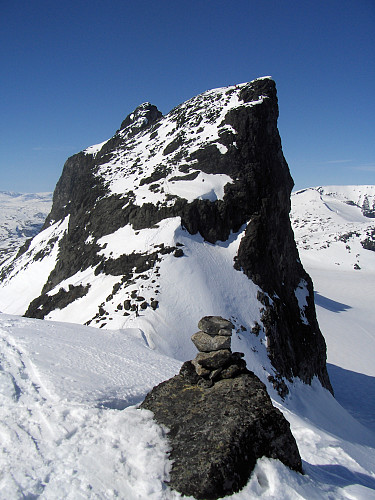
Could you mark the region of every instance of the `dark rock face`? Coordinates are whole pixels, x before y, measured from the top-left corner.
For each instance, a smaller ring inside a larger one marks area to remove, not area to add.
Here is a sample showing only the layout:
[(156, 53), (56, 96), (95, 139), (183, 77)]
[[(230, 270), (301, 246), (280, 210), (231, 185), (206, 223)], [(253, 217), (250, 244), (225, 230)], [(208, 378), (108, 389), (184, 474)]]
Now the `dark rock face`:
[(375, 251), (375, 229), (369, 229), (367, 232), (367, 238), (362, 241), (361, 242), (362, 247), (365, 249)]
[(120, 126), (120, 130), (126, 129), (127, 137), (133, 136), (141, 130), (143, 130), (159, 120), (162, 116), (162, 114), (157, 108), (157, 107), (147, 102), (137, 107), (134, 112), (127, 116)]
[[(77, 272), (93, 267), (96, 275), (103, 273), (122, 277), (120, 282), (124, 287), (131, 282), (135, 268), (139, 273), (156, 267), (163, 257), (162, 249), (155, 249), (152, 254), (140, 252), (113, 258), (100, 255), (99, 239), (129, 224), (136, 230), (151, 227), (168, 217), (180, 217), (182, 227), (192, 234), (200, 233), (207, 242), (226, 241), (231, 232), (237, 232), (245, 223), (247, 227), (234, 262), (235, 269), (246, 274), (264, 293), (260, 306), (263, 310), (262, 328), (268, 338), (269, 357), (280, 377), (299, 377), (309, 384), (315, 375), (327, 389), (332, 390), (326, 368), (326, 347), (316, 320), (311, 280), (300, 263), (289, 219), (290, 197), (293, 182), (283, 155), (277, 126), (278, 108), (275, 83), (266, 77), (240, 86), (202, 94), (175, 108), (165, 117), (150, 103), (142, 104), (122, 122), (120, 130), (95, 153), (82, 152), (68, 159), (54, 193), (53, 207), (44, 227), (69, 215), (69, 228), (59, 245), (59, 258), (43, 288), (40, 297), (36, 297), (26, 315), (43, 314), (47, 293)], [(223, 199), (188, 199), (163, 192), (161, 181), (184, 183), (196, 179), (200, 173), (226, 175), (232, 180), (225, 185)], [(111, 191), (111, 177), (115, 171), (122, 172), (124, 176), (137, 173), (133, 187), (120, 194)], [(303, 319), (295, 292), (301, 281), (305, 282), (309, 293)], [(199, 138), (205, 122), (217, 126), (218, 139), (204, 141)], [(158, 203), (140, 202), (136, 190), (141, 188), (161, 195)], [(232, 97), (238, 98), (238, 104), (222, 115), (222, 111)], [(138, 140), (144, 141), (138, 157), (130, 156)], [(173, 129), (164, 137), (160, 132), (164, 123), (173, 124)], [(184, 258), (183, 249), (173, 249), (175, 257)], [(145, 149), (149, 155), (142, 165), (140, 157)], [(157, 156), (158, 160), (151, 171), (147, 166)], [(175, 175), (176, 168), (182, 175)]]
[[(146, 397), (140, 408), (152, 411), (157, 422), (169, 428), (168, 436), (172, 447), (170, 457), (173, 462), (169, 485), (184, 495), (191, 495), (198, 499), (214, 499), (237, 492), (246, 484), (258, 458), (265, 456), (280, 460), (291, 469), (302, 472), (301, 460), (296, 443), (290, 431), (289, 425), (279, 410), (274, 408), (263, 384), (253, 373), (247, 370), (245, 365), (239, 368), (240, 353), (233, 353), (229, 350), (213, 351), (211, 358), (209, 353), (199, 353), (193, 362), (185, 362), (181, 369), (180, 374), (154, 388)], [(207, 317), (204, 323), (211, 318), (213, 322), (205, 329), (213, 332), (217, 323), (223, 318)], [(208, 369), (200, 377), (197, 368), (202, 359), (201, 354), (205, 357), (201, 366)], [(218, 368), (222, 369), (221, 376), (217, 378), (213, 377)]]
[(52, 296), (43, 295), (43, 302), (39, 299), (30, 303), (28, 310), (31, 316), (38, 319), (43, 319), (45, 315), (56, 308), (63, 308), (77, 299), (82, 297), (86, 295), (89, 289), (89, 286), (85, 287), (81, 285), (75, 287), (70, 284), (68, 290), (60, 289), (58, 293)]

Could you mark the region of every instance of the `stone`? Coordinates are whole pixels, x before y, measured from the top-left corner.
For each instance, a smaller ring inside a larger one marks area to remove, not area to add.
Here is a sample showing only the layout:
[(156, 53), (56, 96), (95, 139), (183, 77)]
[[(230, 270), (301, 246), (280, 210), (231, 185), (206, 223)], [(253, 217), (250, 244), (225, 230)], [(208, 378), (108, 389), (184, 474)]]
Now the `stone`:
[(196, 358), (192, 362), (197, 364), (209, 370), (214, 370), (221, 367), (225, 366), (231, 358), (232, 353), (228, 349), (219, 350), (207, 353), (201, 352), (197, 354)]
[(220, 375), (223, 371), (223, 368), (220, 367), (220, 368), (213, 370), (209, 375), (209, 379), (213, 381), (219, 379)]
[(231, 337), (232, 335), (232, 328), (223, 328), (218, 331), (218, 335), (223, 336), (227, 336)]
[[(201, 319), (198, 324), (198, 328), (202, 331), (210, 335), (217, 335), (221, 329), (227, 331), (231, 331), (235, 326), (229, 321), (219, 316), (206, 316)], [(221, 335), (225, 335), (223, 332)]]
[(197, 383), (197, 386), (203, 388), (209, 388), (213, 386), (213, 380), (209, 378), (200, 378)]
[(209, 368), (204, 367), (195, 359), (191, 361), (191, 362), (194, 367), (196, 372), (199, 377), (207, 377), (210, 375), (211, 371)]
[(240, 374), (245, 372), (246, 370), (246, 362), (243, 360), (239, 360), (237, 363), (229, 365), (229, 366), (223, 369), (219, 375), (220, 379), (227, 379), (234, 378)]
[(182, 366), (180, 370), (179, 375), (183, 377), (189, 384), (197, 384), (200, 378), (197, 373), (195, 367), (191, 361), (185, 361)]
[(230, 349), (231, 343), (231, 337), (227, 336), (218, 335), (214, 336), (208, 334), (201, 331), (193, 334), (191, 338), (194, 344), (200, 352), (206, 352), (217, 351), (223, 349)]
[[(220, 380), (214, 383), (210, 380), (201, 379), (197, 384), (191, 383), (189, 379), (180, 374), (156, 386), (146, 397), (140, 408), (152, 411), (157, 422), (170, 430), (167, 435), (171, 448), (169, 456), (172, 463), (169, 486), (183, 495), (192, 496), (197, 499), (213, 500), (237, 492), (246, 485), (257, 459), (264, 456), (279, 460), (292, 469), (302, 473), (302, 465), (297, 446), (288, 423), (280, 411), (274, 408), (263, 383), (251, 371), (231, 379)], [(191, 372), (191, 365), (185, 364), (184, 372)]]

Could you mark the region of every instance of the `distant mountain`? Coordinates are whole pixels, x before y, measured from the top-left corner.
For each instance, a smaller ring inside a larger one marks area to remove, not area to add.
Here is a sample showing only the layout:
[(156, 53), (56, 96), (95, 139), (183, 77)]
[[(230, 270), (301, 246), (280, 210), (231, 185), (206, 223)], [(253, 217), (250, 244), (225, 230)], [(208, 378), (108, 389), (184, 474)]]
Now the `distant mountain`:
[(319, 266), (336, 266), (343, 270), (375, 270), (375, 255), (370, 252), (375, 250), (375, 186), (324, 186), (298, 191), (292, 194), (292, 201), (291, 220), (299, 252), (303, 262), (319, 261)]
[(0, 191), (0, 262), (11, 256), (19, 247), (25, 243), (26, 239), (34, 237), (41, 229), (47, 216), (51, 209), (52, 203), (52, 193), (23, 194), (19, 193)]
[(278, 108), (275, 83), (267, 76), (244, 84), (207, 91), (185, 102), (164, 116), (151, 103), (144, 103), (127, 116), (113, 137), (68, 159), (54, 193), (52, 209), (41, 232), (14, 257), (1, 267), (0, 308), (3, 312), (27, 315), (31, 317), (73, 322), (104, 328), (141, 328), (150, 347), (180, 359), (195, 357), (190, 336), (200, 318), (207, 315), (220, 315), (231, 320), (237, 327), (238, 350), (252, 351), (250, 366), (267, 384), (270, 380), (281, 393), (287, 391), (285, 381), (298, 377), (309, 384), (316, 375), (325, 387), (331, 389), (325, 365), (326, 348), (316, 320), (312, 284), (299, 259), (289, 219), (290, 195), (293, 184), (282, 150), (277, 126)]

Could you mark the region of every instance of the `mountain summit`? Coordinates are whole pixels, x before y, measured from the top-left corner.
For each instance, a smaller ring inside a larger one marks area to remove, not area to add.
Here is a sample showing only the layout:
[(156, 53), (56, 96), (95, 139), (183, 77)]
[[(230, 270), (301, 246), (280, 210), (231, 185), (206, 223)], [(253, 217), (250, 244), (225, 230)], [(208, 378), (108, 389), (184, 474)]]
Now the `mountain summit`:
[[(325, 388), (331, 389), (326, 369), (326, 347), (316, 319), (311, 280), (301, 265), (289, 220), (290, 196), (293, 182), (283, 155), (277, 126), (278, 108), (275, 83), (266, 77), (239, 85), (207, 91), (183, 103), (164, 116), (151, 103), (144, 103), (126, 117), (113, 137), (100, 145), (92, 146), (68, 159), (54, 193), (52, 209), (41, 232), (24, 246), (15, 258), (7, 260), (1, 269), (0, 309), (6, 312), (34, 317), (88, 324), (102, 328), (140, 328), (148, 345), (182, 360), (192, 357), (190, 333), (201, 316), (219, 315), (230, 319), (237, 330), (236, 343), (255, 354), (248, 365), (264, 379), (268, 377), (282, 394), (287, 390), (283, 378), (299, 377), (308, 384), (316, 375)], [(255, 352), (265, 353), (262, 359)]]

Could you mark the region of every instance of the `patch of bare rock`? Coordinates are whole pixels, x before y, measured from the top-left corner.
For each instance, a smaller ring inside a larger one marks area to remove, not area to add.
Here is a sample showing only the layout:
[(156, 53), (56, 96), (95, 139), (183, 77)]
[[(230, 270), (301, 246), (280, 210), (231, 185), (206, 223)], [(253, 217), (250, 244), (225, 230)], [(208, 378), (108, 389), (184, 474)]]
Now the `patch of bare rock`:
[(302, 463), (296, 443), (287, 421), (279, 410), (274, 407), (264, 385), (255, 374), (247, 369), (242, 353), (232, 352), (230, 346), (233, 326), (231, 322), (218, 316), (208, 316), (201, 319), (198, 324), (200, 331), (191, 337), (199, 352), (195, 359), (184, 363), (179, 374), (153, 388), (140, 407), (152, 411), (156, 421), (169, 429), (168, 437), (171, 445), (170, 458), (173, 462), (169, 484), (172, 489), (198, 499), (215, 499), (234, 493), (245, 486), (258, 459), (264, 456), (279, 460), (292, 469), (302, 473)]

